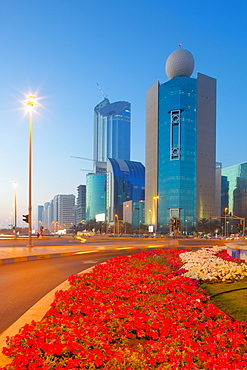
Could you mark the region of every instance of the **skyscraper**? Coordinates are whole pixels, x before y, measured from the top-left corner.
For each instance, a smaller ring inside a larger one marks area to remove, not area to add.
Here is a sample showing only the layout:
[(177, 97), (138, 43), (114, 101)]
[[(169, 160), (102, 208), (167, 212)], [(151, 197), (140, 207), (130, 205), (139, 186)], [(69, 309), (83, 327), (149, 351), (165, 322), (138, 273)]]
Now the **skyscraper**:
[(169, 81), (162, 84), (158, 81), (147, 91), (146, 98), (146, 168), (145, 215), (146, 223), (164, 231), (168, 231), (170, 220), (175, 217), (180, 219), (181, 223), (189, 227), (194, 225), (198, 219), (207, 218), (214, 215), (215, 209), (215, 168), (216, 162), (215, 158), (216, 138), (216, 80), (198, 72), (197, 78), (191, 77), (194, 69), (194, 59), (191, 53), (184, 49), (179, 49), (171, 53), (166, 62), (166, 71)]
[(94, 155), (95, 167), (94, 172), (104, 172), (106, 168), (106, 164), (107, 158), (113, 158), (126, 160), (130, 160), (130, 103), (125, 101), (110, 103), (108, 99), (106, 98), (94, 108)]
[(58, 218), (58, 225), (62, 228), (70, 229), (74, 227), (75, 221), (75, 196), (72, 194), (59, 194), (57, 197), (57, 202), (58, 212), (57, 210)]
[(77, 225), (81, 222), (86, 220), (86, 185), (79, 185), (77, 188), (77, 197), (75, 211), (75, 224)]
[(235, 165), (222, 169), (222, 197), (221, 199), (222, 203), (221, 205), (222, 211), (226, 206), (232, 214), (246, 219), (247, 221), (247, 162)]
[(107, 220), (113, 220), (116, 213), (119, 219), (123, 220), (123, 203), (127, 201), (131, 200), (135, 202), (143, 201), (145, 196), (145, 168), (142, 163), (138, 162), (122, 160), (118, 159), (108, 159), (107, 164), (107, 179), (106, 198)]

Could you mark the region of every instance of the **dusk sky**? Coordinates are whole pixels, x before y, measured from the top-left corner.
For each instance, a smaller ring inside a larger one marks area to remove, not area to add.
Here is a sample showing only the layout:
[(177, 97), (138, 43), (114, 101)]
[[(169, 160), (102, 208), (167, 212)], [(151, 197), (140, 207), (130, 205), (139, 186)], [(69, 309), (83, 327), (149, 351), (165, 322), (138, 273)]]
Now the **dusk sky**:
[(28, 213), (28, 147), (29, 117), (22, 108), (27, 94), (37, 94), (39, 105), (33, 115), (33, 214), (35, 222), (37, 206), (49, 201), (57, 194), (77, 194), (77, 185), (86, 184), (86, 170), (92, 170), (92, 161), (75, 159), (70, 156), (93, 158), (93, 118), (94, 108), (106, 95), (111, 102), (124, 100), (131, 102), (131, 159), (145, 164), (145, 108), (146, 91), (158, 80), (162, 83), (168, 80), (164, 68), (167, 57), (181, 44), (193, 54), (195, 61), (195, 68), (192, 78), (199, 72), (217, 79), (217, 161), (222, 162), (223, 168), (247, 161), (247, 123), (246, 116), (247, 92), (247, 4), (246, 0), (227, 1), (219, 0), (200, 1), (196, 0), (127, 0), (123, 1), (75, 0), (44, 0), (40, 1), (0, 0), (0, 118), (1, 122), (0, 151), (1, 156), (0, 187), (0, 227), (5, 227), (13, 222), (14, 200), (13, 182), (17, 181), (18, 226), (22, 226), (22, 214)]

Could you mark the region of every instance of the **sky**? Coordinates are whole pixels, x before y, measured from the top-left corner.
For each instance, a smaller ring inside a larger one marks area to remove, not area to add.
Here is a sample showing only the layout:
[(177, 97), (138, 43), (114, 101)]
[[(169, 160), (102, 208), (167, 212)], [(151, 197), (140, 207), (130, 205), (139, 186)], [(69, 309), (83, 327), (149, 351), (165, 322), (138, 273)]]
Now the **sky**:
[(29, 117), (25, 110), (25, 98), (32, 93), (37, 96), (37, 105), (33, 114), (33, 213), (35, 222), (37, 206), (49, 201), (57, 194), (77, 194), (77, 185), (86, 184), (86, 173), (92, 169), (92, 161), (71, 158), (75, 156), (93, 159), (93, 130), (94, 108), (106, 95), (111, 102), (124, 100), (131, 102), (131, 160), (140, 161), (145, 165), (145, 106), (146, 92), (158, 79), (162, 84), (168, 80), (164, 68), (167, 57), (182, 44), (182, 47), (190, 51), (195, 58), (195, 67), (192, 77), (196, 77), (198, 72), (217, 78), (217, 161), (222, 162), (223, 168), (247, 161), (246, 89), (247, 85), (247, 0), (209, 0), (205, 1), (191, 0), (89, 0), (46, 0), (38, 1), (0, 0), (0, 199), (0, 228), (13, 224), (14, 204), (14, 181), (18, 182), (16, 191), (17, 207), (17, 225), (23, 227), (22, 215), (28, 213), (28, 151)]

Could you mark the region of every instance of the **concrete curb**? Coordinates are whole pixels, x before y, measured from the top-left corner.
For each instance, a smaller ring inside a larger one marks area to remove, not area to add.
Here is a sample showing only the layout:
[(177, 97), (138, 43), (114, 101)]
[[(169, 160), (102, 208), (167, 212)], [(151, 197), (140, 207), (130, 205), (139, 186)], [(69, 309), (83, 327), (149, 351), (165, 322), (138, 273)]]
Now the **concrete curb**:
[(65, 257), (73, 255), (79, 252), (81, 251), (79, 251), (77, 252), (66, 252), (47, 254), (41, 254), (24, 256), (12, 257), (8, 258), (4, 258), (0, 259), (0, 265), (15, 263), (22, 262), (38, 260), (54, 258)]
[[(70, 287), (68, 280), (66, 280), (58, 286), (52, 290), (41, 299), (27, 311), (13, 324), (3, 332), (0, 336), (0, 367), (5, 366), (11, 363), (13, 360), (6, 356), (2, 353), (3, 347), (7, 346), (6, 345), (6, 338), (11, 337), (17, 334), (22, 327), (26, 324), (31, 324), (32, 320), (40, 321), (44, 316), (49, 309), (51, 304), (54, 300), (55, 294), (58, 290), (68, 290)], [(87, 273), (91, 272), (94, 266), (78, 273), (79, 274)]]

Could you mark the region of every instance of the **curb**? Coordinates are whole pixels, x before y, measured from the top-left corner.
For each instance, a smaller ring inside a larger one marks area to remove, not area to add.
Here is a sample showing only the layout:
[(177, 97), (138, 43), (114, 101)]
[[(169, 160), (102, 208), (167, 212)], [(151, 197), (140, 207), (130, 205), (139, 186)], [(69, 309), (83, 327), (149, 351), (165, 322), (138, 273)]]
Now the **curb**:
[(43, 254), (34, 255), (24, 256), (15, 257), (5, 258), (0, 259), (0, 265), (16, 263), (21, 262), (31, 261), (38, 260), (46, 259), (63, 257), (70, 256), (77, 253), (78, 252), (63, 252), (61, 253)]

